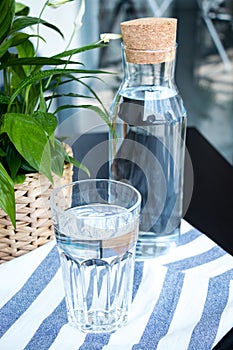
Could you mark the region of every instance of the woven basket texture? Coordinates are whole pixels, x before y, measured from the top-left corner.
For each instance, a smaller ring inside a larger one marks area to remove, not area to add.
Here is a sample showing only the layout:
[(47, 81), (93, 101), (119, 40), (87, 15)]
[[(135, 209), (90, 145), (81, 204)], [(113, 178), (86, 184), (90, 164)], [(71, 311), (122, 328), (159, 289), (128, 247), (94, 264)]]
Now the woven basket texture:
[(25, 254), (30, 251), (54, 239), (54, 235), (50, 209), (50, 196), (54, 187), (57, 187), (72, 181), (73, 169), (72, 164), (65, 164), (63, 176), (62, 179), (55, 175), (53, 176), (54, 184), (51, 184), (47, 178), (43, 174), (35, 173), (27, 174), (25, 182), (20, 185), (15, 185), (16, 211), (16, 228), (15, 230), (9, 218), (4, 211), (0, 208), (0, 263), (2, 263)]

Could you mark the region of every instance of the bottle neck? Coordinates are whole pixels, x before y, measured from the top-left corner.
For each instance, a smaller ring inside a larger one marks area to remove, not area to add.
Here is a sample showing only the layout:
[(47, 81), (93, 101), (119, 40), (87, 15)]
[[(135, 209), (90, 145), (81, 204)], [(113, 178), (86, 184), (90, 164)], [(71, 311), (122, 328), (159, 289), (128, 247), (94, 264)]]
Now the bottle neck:
[[(127, 84), (127, 87), (146, 86), (162, 86), (171, 87), (174, 83), (175, 65), (175, 61), (176, 47), (171, 48), (166, 50), (160, 50), (155, 53), (156, 57), (162, 57), (162, 62), (156, 62), (161, 60), (151, 59), (156, 63), (147, 63), (150, 59), (150, 57), (147, 61), (146, 57), (149, 53), (150, 56), (152, 52), (144, 51), (145, 63), (132, 63), (127, 61), (127, 49), (122, 45), (122, 56), (124, 76), (124, 80), (123, 84)], [(162, 51), (162, 55), (160, 54)]]

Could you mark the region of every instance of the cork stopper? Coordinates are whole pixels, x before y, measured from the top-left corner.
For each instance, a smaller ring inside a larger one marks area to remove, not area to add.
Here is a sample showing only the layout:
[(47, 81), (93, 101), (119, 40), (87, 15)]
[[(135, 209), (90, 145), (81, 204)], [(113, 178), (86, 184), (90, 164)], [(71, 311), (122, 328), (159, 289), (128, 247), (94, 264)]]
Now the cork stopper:
[(173, 60), (175, 56), (176, 42), (177, 19), (173, 18), (142, 18), (123, 22), (121, 24), (121, 29), (127, 62), (133, 63), (144, 64), (159, 63)]

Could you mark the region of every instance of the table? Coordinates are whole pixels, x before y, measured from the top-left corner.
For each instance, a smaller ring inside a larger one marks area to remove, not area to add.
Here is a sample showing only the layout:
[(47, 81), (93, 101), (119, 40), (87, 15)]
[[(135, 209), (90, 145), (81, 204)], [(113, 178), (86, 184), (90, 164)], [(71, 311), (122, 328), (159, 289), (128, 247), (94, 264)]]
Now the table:
[[(198, 228), (230, 254), (233, 255), (232, 233), (233, 231), (232, 205), (233, 191), (233, 167), (219, 152), (195, 127), (188, 127), (186, 138), (186, 152), (184, 178), (184, 208), (187, 208), (184, 218), (196, 228)], [(189, 179), (192, 179), (192, 174), (194, 183)]]
[(203, 350), (211, 350), (231, 328), (233, 324), (233, 257), (217, 245), (208, 237), (183, 220), (181, 228), (182, 233), (179, 246), (168, 255), (144, 261), (137, 261), (135, 269), (132, 308), (127, 326), (110, 335), (106, 334), (84, 334), (68, 325), (67, 320), (60, 264), (57, 249), (53, 241), (23, 256), (0, 265), (0, 349), (5, 350), (100, 350), (150, 350), (154, 349), (161, 350)]

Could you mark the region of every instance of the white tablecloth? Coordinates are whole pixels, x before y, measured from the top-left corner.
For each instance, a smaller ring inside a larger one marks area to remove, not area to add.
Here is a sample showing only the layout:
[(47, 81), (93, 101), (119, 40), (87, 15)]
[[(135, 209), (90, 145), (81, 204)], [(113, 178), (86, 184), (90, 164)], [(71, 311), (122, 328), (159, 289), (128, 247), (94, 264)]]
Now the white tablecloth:
[(7, 350), (79, 350), (130, 350), (171, 350), (208, 350), (213, 348), (218, 342), (231, 328), (233, 324), (233, 257), (228, 254), (207, 237), (183, 221), (181, 238), (179, 246), (168, 255), (142, 262), (136, 262), (132, 308), (128, 325), (112, 334), (84, 334), (68, 325), (67, 320), (61, 272), (58, 254), (54, 242), (49, 243), (38, 249), (21, 257), (0, 265), (0, 350)]

